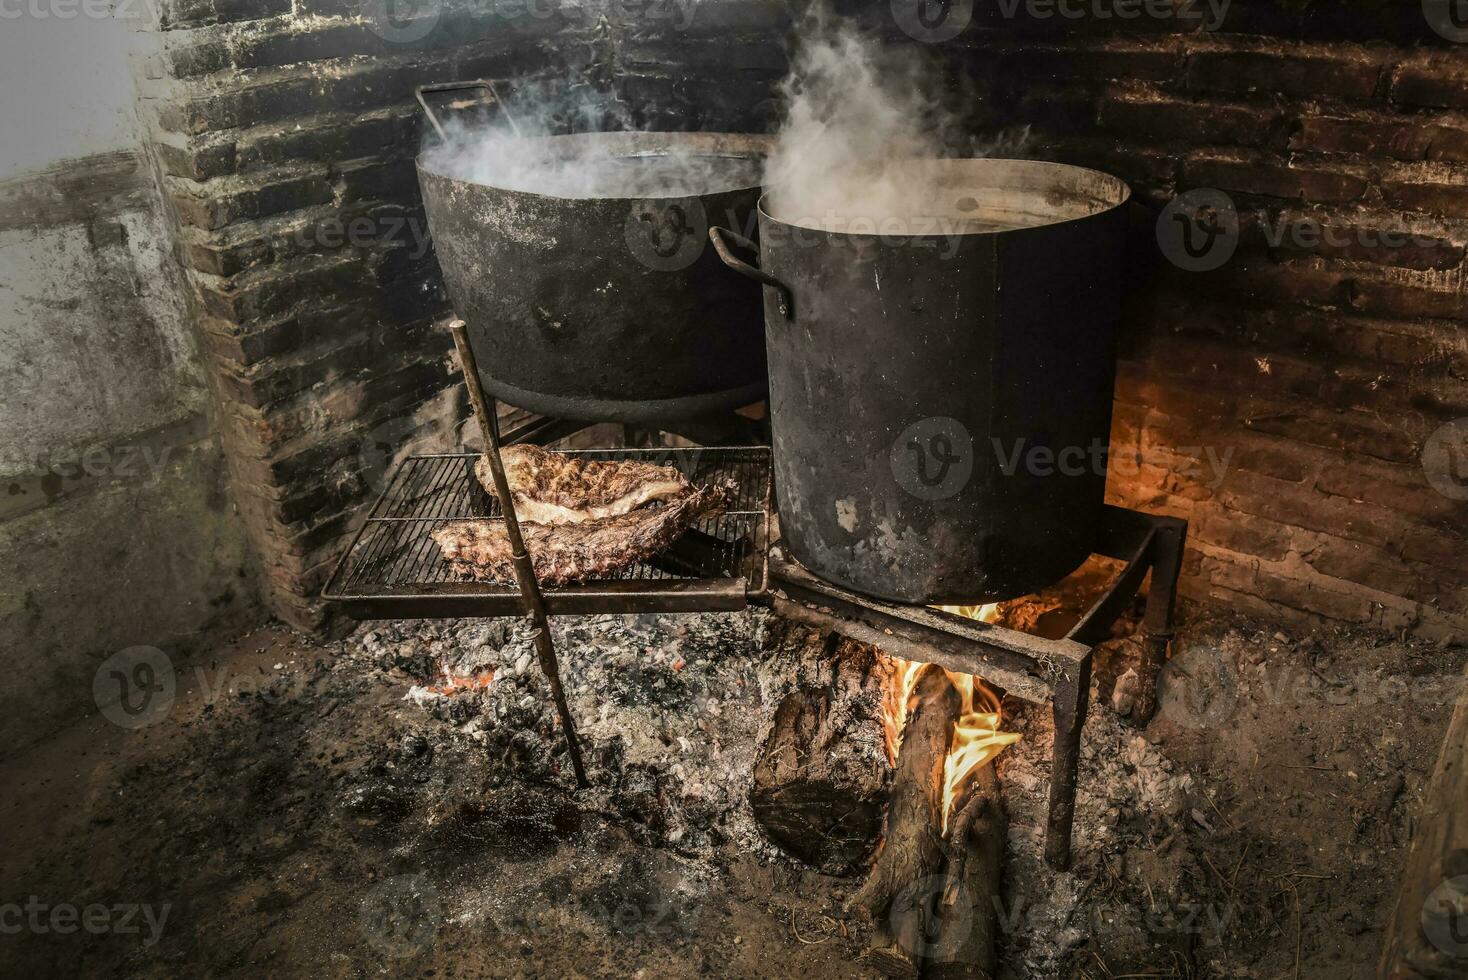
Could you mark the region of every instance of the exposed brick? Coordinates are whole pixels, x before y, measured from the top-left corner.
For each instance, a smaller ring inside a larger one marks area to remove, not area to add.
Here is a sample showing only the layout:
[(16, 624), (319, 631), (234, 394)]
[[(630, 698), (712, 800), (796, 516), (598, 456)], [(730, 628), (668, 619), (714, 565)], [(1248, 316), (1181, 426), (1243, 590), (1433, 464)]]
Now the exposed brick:
[(1386, 120), (1307, 116), (1300, 120), (1290, 142), (1291, 149), (1320, 153), (1356, 154), (1401, 160), (1468, 161), (1468, 121), (1455, 120), (1453, 124), (1430, 125), (1411, 118)]
[[(1082, 35), (1106, 41), (1136, 44), (1138, 36), (1173, 35), (1186, 36), (1203, 32), (1212, 22), (1212, 14), (1207, 5), (1153, 0), (1091, 0), (1085, 3), (1065, 3), (1058, 0), (1040, 0), (1034, 4), (1013, 6), (990, 3), (974, 4), (972, 32), (991, 31), (1004, 39), (1018, 36), (1067, 37)], [(1158, 16), (1159, 9), (1169, 15)]]
[(1298, 407), (1261, 399), (1250, 399), (1241, 409), (1244, 424), (1254, 431), (1282, 436), (1319, 447), (1364, 454), (1388, 461), (1405, 461), (1415, 457), (1417, 450), (1416, 439), (1395, 425), (1365, 412), (1338, 412), (1302, 404)]
[(291, 352), (299, 345), (302, 335), (302, 325), (299, 318), (291, 317), (242, 333), (227, 337), (207, 333), (211, 350), (216, 356), (227, 359), (241, 366), (256, 363), (268, 357), (280, 356)]
[(1366, 0), (1362, 2), (1304, 3), (1276, 0), (1233, 0), (1227, 6), (1221, 31), (1217, 32), (1314, 41), (1352, 41), (1376, 44), (1390, 43), (1411, 46), (1418, 44), (1448, 46), (1447, 42), (1431, 28), (1420, 4), (1409, 0)]
[(1351, 309), (1372, 315), (1405, 319), (1432, 318), (1447, 318), (1468, 321), (1468, 293), (1459, 288), (1433, 288), (1425, 284), (1375, 278), (1359, 275), (1349, 281)]
[(159, 25), (166, 31), (198, 27), (212, 24), (256, 20), (289, 13), (291, 9), (291, 0), (163, 0), (158, 7)]
[(301, 30), (295, 23), (279, 31), (240, 38), (231, 47), (233, 63), (240, 68), (270, 67), (296, 63), (342, 58), (362, 54), (390, 54), (394, 52), (373, 25), (328, 23), (320, 28)]
[(1407, 210), (1459, 218), (1468, 217), (1468, 169), (1464, 170), (1461, 182), (1447, 183), (1413, 183), (1389, 181), (1383, 182), (1381, 189), (1383, 196), (1390, 205)]
[[(1372, 597), (1352, 591), (1337, 591), (1321, 583), (1301, 578), (1294, 570), (1280, 572), (1262, 571), (1255, 576), (1255, 593), (1266, 600), (1332, 619), (1364, 623), (1372, 620)], [(1354, 583), (1338, 580), (1334, 584), (1345, 590), (1349, 590)]]
[(177, 78), (185, 78), (219, 71), (231, 65), (229, 47), (219, 39), (207, 40), (165, 47), (164, 57), (170, 73)]
[[(1459, 267), (1464, 262), (1465, 250), (1463, 245), (1437, 237), (1407, 232), (1391, 227), (1373, 227), (1337, 218), (1309, 218), (1285, 219), (1281, 217), (1272, 221), (1267, 231), (1271, 237), (1270, 252), (1277, 257), (1312, 255), (1328, 259), (1392, 266), (1423, 271), (1430, 270), (1443, 271)], [(1463, 199), (1468, 204), (1468, 192)]]
[(1423, 56), (1397, 69), (1391, 87), (1392, 101), (1405, 105), (1454, 108), (1468, 108), (1468, 67), (1460, 53), (1434, 54)]
[(288, 267), (278, 267), (219, 286), (205, 285), (199, 289), (207, 313), (213, 316), (238, 322), (260, 319), (282, 313), (303, 300), (321, 301), (339, 294), (347, 294), (361, 287), (362, 271), (348, 255), (320, 261), (295, 263)]
[(1238, 553), (1276, 561), (1283, 559), (1292, 549), (1292, 539), (1295, 529), (1263, 518), (1224, 509), (1214, 509), (1189, 529), (1189, 538)]
[(1276, 111), (1262, 107), (1191, 102), (1162, 97), (1134, 97), (1112, 96), (1103, 99), (1100, 104), (1099, 123), (1103, 129), (1118, 131), (1160, 143), (1183, 142), (1197, 145), (1213, 143), (1250, 146), (1264, 144), (1280, 118)]
[(1293, 46), (1285, 46), (1277, 50), (1265, 52), (1233, 51), (1199, 51), (1189, 57), (1185, 80), (1187, 88), (1202, 91), (1247, 92), (1368, 99), (1375, 93), (1382, 70), (1380, 55), (1358, 50), (1312, 53)]
[(1355, 500), (1362, 500), (1399, 511), (1427, 521), (1436, 521), (1468, 527), (1468, 502), (1452, 500), (1439, 493), (1427, 483), (1419, 459), (1399, 467), (1386, 467), (1343, 459), (1339, 465), (1322, 468), (1317, 485), (1323, 492)]
[(1468, 566), (1468, 539), (1452, 530), (1439, 528), (1416, 528), (1409, 531), (1403, 536), (1401, 552), (1405, 558), (1439, 568), (1455, 568), (1461, 570)]
[(247, 179), (225, 178), (204, 190), (200, 187), (190, 187), (175, 183), (170, 189), (170, 199), (183, 224), (209, 230), (217, 229), (236, 221), (279, 214), (331, 201), (333, 197), (332, 186), (323, 172), (275, 174)]
[(392, 62), (381, 59), (342, 67), (327, 73), (301, 73), (288, 69), (272, 69), (244, 85), (225, 91), (209, 91), (163, 107), (158, 114), (164, 130), (190, 134), (284, 122), (305, 116), (359, 109), (374, 110), (396, 105), (410, 106), (415, 86), (438, 74), (478, 69), (493, 77), (492, 64), (503, 55), (487, 55), (456, 68), (431, 61)]
[(1057, 139), (1044, 141), (1048, 157), (1060, 162), (1089, 167), (1113, 174), (1125, 180), (1136, 190), (1141, 185), (1169, 187), (1176, 178), (1179, 164), (1177, 153), (1122, 143), (1111, 137), (1098, 139)]
[(1280, 444), (1259, 445), (1257, 436), (1251, 433), (1241, 433), (1237, 441), (1224, 440), (1224, 445), (1229, 467), (1264, 475), (1286, 482), (1301, 483), (1312, 477), (1318, 466), (1300, 446), (1286, 447)]
[(236, 145), (232, 140), (214, 142), (192, 141), (182, 146), (164, 142), (155, 143), (154, 147), (165, 174), (199, 181), (228, 174), (234, 171), (236, 160)]
[(1448, 322), (1404, 324), (1395, 321), (1333, 315), (1307, 310), (1268, 310), (1249, 313), (1243, 326), (1248, 332), (1268, 340), (1272, 346), (1322, 358), (1358, 360), (1376, 365), (1424, 367), (1445, 361), (1462, 329)]
[(275, 166), (302, 159), (325, 160), (358, 158), (392, 149), (402, 153), (416, 147), (417, 106), (410, 109), (387, 110), (366, 114), (333, 114), (296, 120), (287, 125), (248, 131), (240, 136), (238, 154), (241, 170)]
[(411, 158), (385, 160), (379, 157), (369, 157), (338, 164), (333, 170), (340, 202), (350, 203), (368, 199), (385, 198), (417, 203), (419, 193), (415, 161)]
[(1359, 200), (1366, 192), (1370, 182), (1366, 177), (1352, 173), (1309, 166), (1293, 166), (1264, 159), (1255, 160), (1233, 159), (1194, 155), (1186, 160), (1183, 171), (1184, 181), (1189, 187), (1212, 187), (1246, 194), (1323, 203), (1337, 203)]
[(1219, 494), (1220, 502), (1232, 509), (1280, 523), (1321, 532), (1349, 540), (1360, 540), (1383, 546), (1392, 546), (1402, 539), (1406, 526), (1401, 518), (1389, 509), (1366, 503), (1348, 501), (1290, 483), (1240, 470), (1232, 472)]
[(1106, 48), (1084, 47), (1059, 47), (1030, 48), (1008, 51), (1001, 56), (999, 70), (1006, 75), (1041, 81), (1060, 82), (1075, 78), (1168, 81), (1175, 79), (1183, 67), (1185, 55), (1177, 49), (1117, 44)]
[(1201, 382), (1208, 378), (1223, 375), (1234, 379), (1237, 393), (1258, 392), (1275, 396), (1286, 395), (1314, 399), (1327, 379), (1327, 371), (1318, 365), (1285, 357), (1264, 357), (1236, 346), (1173, 336), (1162, 336), (1154, 339), (1147, 366), (1154, 377), (1166, 376), (1179, 380), (1175, 383)]
[(1098, 95), (1092, 92), (1067, 88), (1063, 89), (1039, 87), (1028, 91), (1021, 98), (1017, 111), (1022, 118), (1033, 120), (1033, 125), (1042, 126), (1048, 132), (1063, 134), (1083, 133), (1094, 129), (1096, 124)]
[(1323, 574), (1396, 596), (1422, 598), (1431, 588), (1412, 569), (1395, 557), (1379, 549), (1363, 544), (1325, 536), (1304, 555), (1305, 560), (1314, 568)]

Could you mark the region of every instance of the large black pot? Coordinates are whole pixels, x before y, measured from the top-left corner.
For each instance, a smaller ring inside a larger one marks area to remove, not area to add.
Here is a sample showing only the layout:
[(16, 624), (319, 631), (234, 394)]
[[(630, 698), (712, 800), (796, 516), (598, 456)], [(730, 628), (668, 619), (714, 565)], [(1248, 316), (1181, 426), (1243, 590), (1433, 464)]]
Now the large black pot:
[(454, 311), (466, 323), (486, 391), (509, 403), (557, 418), (638, 422), (691, 418), (745, 405), (762, 398), (767, 382), (757, 286), (728, 275), (707, 245), (706, 229), (715, 223), (748, 227), (758, 198), (759, 166), (768, 138), (741, 134), (628, 132), (526, 138), (550, 157), (596, 150), (624, 162), (673, 154), (699, 159), (701, 178), (669, 189), (670, 197), (568, 197), (497, 187), (452, 176), (431, 150), (419, 158), (418, 169), (428, 224)]
[(924, 162), (913, 171), (931, 205), (928, 215), (856, 229), (903, 233), (864, 236), (801, 220), (768, 195), (759, 202), (760, 270), (744, 264), (730, 253), (723, 228), (709, 233), (727, 263), (763, 283), (777, 490), (782, 538), (794, 558), (827, 580), (876, 597), (906, 603), (976, 603), (1025, 595), (1062, 578), (1084, 561), (1094, 545), (1103, 498), (1115, 368), (1113, 334), (1118, 320), (1127, 186), (1111, 176), (1084, 169), (1040, 162), (968, 159)]

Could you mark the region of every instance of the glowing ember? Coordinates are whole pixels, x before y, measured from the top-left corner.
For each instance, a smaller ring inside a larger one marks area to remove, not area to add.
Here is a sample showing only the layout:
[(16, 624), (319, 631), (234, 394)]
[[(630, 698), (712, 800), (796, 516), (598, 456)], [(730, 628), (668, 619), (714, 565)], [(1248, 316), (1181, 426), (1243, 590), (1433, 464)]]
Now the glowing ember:
[[(943, 830), (969, 776), (980, 766), (990, 761), (1006, 746), (1019, 740), (1019, 734), (1000, 732), (1002, 716), (998, 697), (976, 677), (944, 671), (962, 698), (962, 707), (945, 762), (943, 797)], [(912, 693), (923, 664), (890, 657), (893, 672), (884, 703), (883, 718), (889, 762), (895, 765), (906, 721), (912, 707), (910, 703)], [(986, 622), (992, 621), (997, 611), (995, 604), (938, 608), (942, 611)]]
[(462, 675), (451, 672), (446, 664), (440, 664), (442, 683), (427, 686), (426, 690), (434, 694), (449, 696), (465, 692), (487, 688), (494, 682), (494, 672), (490, 670), (474, 675)]

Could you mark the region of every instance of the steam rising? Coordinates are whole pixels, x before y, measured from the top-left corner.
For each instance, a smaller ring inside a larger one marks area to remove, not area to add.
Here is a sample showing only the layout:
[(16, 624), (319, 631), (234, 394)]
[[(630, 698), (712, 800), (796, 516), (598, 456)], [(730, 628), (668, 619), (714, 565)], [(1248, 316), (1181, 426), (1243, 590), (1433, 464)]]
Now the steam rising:
[[(968, 130), (955, 107), (964, 96), (918, 46), (888, 47), (842, 23), (816, 16), (808, 22), (782, 91), (787, 111), (762, 171), (772, 213), (787, 223), (854, 233), (911, 234), (921, 221), (940, 222), (943, 231), (969, 231), (1005, 225), (977, 201), (953, 176), (960, 172), (940, 160), (1014, 150), (1024, 137), (983, 147), (964, 135)], [(450, 108), (440, 112), (448, 139), (431, 143), (422, 160), (426, 170), (469, 182), (562, 198), (679, 198), (759, 185), (761, 165), (747, 141), (719, 140), (711, 134), (633, 136), (637, 127), (625, 104), (596, 90), (584, 79), (521, 80), (508, 104), (470, 118)]]
[(696, 134), (681, 140), (664, 137), (636, 138), (625, 105), (588, 92), (579, 84), (536, 84), (521, 86), (508, 106), (465, 121), (464, 116), (444, 113), (447, 140), (432, 144), (424, 155), (426, 169), (445, 176), (504, 189), (572, 199), (627, 198), (676, 198), (758, 186), (761, 160), (748, 152), (748, 141), (722, 140)]
[(935, 218), (966, 231), (994, 223), (964, 214), (978, 206), (945, 176), (954, 170), (937, 163), (941, 157), (982, 156), (1001, 149), (1014, 150), (1024, 134), (985, 147), (961, 135), (967, 129), (953, 105), (954, 95), (939, 68), (912, 47), (888, 47), (848, 26), (831, 24), (818, 18), (796, 53), (790, 74), (781, 87), (787, 109), (764, 173), (771, 213), (787, 223), (842, 232), (908, 234), (918, 219)]

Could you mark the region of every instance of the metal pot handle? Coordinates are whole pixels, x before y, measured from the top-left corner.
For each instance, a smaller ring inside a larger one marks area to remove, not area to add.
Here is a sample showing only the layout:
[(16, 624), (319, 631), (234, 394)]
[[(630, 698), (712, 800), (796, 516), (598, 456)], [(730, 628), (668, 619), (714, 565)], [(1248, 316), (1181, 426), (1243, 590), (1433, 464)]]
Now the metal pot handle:
[(491, 97), (491, 104), (498, 106), (516, 136), (522, 135), (517, 123), (507, 110), (503, 101), (498, 95), (493, 82), (486, 79), (427, 84), (416, 87), (415, 92), (417, 100), (424, 111), (429, 121), (441, 139), (448, 141), (446, 132), (424, 96), (427, 93), (480, 89), (488, 91)]
[(779, 293), (779, 309), (786, 320), (793, 317), (793, 295), (789, 287), (772, 275), (735, 257), (724, 240), (726, 236), (745, 249), (759, 255), (759, 247), (755, 242), (728, 229), (712, 226), (707, 233), (718, 255), (728, 267), (744, 276), (776, 289)]

